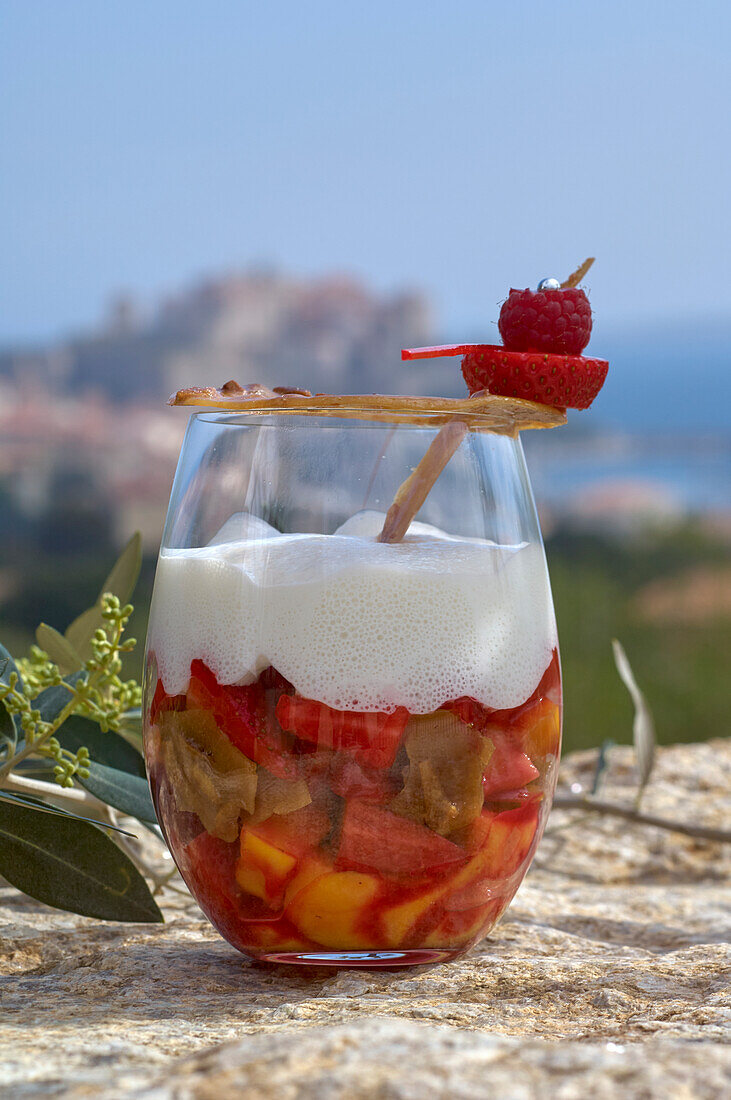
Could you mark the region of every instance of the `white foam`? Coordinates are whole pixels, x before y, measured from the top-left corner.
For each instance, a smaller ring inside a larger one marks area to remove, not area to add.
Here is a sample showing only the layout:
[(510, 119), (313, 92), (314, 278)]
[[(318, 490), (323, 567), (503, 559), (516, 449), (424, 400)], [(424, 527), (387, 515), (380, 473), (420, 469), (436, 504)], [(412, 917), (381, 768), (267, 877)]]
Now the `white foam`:
[(192, 659), (203, 659), (222, 683), (250, 682), (271, 664), (303, 694), (340, 709), (387, 710), (403, 705), (412, 713), (429, 713), (451, 698), (468, 695), (491, 707), (517, 706), (534, 691), (556, 645), (555, 623), (542, 550), (532, 545), (500, 546), (478, 539), (456, 539), (427, 525), (413, 524), (403, 542), (391, 546), (374, 541), (384, 519), (381, 513), (362, 513), (345, 523), (335, 535), (275, 535), (225, 542), (197, 549), (161, 552), (151, 614), (150, 637), (166, 692), (185, 691)]

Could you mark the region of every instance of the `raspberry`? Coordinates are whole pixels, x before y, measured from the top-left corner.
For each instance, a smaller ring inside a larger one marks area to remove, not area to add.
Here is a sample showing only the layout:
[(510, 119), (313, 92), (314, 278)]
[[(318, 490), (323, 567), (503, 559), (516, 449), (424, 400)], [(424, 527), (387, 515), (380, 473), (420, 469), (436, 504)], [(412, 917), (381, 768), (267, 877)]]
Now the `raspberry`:
[(471, 394), (486, 388), (491, 394), (520, 398), (556, 407), (588, 408), (603, 385), (608, 367), (607, 360), (555, 353), (514, 351), (499, 345), (474, 345), (462, 358), (462, 372)]
[(509, 296), (502, 306), (498, 325), (505, 347), (512, 351), (536, 351), (577, 355), (587, 346), (590, 337), (592, 325), (591, 307), (584, 291), (573, 287), (562, 289), (547, 289), (535, 291), (511, 289)]

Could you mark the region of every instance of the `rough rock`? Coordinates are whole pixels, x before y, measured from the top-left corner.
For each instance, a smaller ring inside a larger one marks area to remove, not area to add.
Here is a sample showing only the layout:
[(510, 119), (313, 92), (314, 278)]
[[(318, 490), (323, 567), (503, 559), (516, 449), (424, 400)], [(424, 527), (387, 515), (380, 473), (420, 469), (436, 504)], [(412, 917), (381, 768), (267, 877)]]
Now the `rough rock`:
[[(459, 961), (414, 971), (372, 972), (279, 969), (245, 960), (226, 945), (182, 894), (166, 895), (166, 925), (148, 926), (96, 922), (56, 912), (7, 888), (0, 892), (0, 1084), (6, 1097), (143, 1097), (147, 1100), (224, 1100), (227, 1096), (284, 1100), (378, 1097), (408, 1100), (425, 1097), (584, 1097), (713, 1098), (731, 1094), (731, 847), (611, 817), (555, 810), (533, 867), (503, 922), (484, 943)], [(674, 820), (728, 829), (731, 818), (731, 741), (661, 749), (642, 810)], [(603, 798), (630, 804), (636, 787), (631, 749), (614, 749)], [(564, 787), (591, 787), (595, 753), (570, 756), (561, 773)]]

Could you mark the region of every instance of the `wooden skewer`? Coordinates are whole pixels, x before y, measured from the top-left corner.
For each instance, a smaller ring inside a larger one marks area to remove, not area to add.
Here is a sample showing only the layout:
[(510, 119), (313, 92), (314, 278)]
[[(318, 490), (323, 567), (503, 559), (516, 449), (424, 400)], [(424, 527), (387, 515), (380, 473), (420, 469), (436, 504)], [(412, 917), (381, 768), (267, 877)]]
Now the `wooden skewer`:
[(451, 420), (441, 429), (412, 473), (400, 486), (386, 516), (382, 530), (378, 537), (378, 541), (384, 543), (399, 542), (405, 535), (411, 522), (426, 499), (431, 489), (444, 468), (458, 448), (468, 430), (467, 424), (459, 420)]

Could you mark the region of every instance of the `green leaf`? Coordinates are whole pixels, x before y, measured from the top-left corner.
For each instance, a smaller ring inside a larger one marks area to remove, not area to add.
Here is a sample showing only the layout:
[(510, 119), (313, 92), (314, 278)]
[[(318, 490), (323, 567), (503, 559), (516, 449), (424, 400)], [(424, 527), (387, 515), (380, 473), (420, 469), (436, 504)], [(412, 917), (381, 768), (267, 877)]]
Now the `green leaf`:
[(90, 719), (72, 715), (63, 724), (55, 735), (63, 748), (75, 754), (82, 745), (88, 749), (93, 762), (145, 779), (146, 774), (143, 756), (125, 738), (110, 730), (103, 732), (98, 725)]
[(85, 789), (105, 803), (121, 812), (144, 821), (153, 823), (157, 820), (148, 785), (147, 780), (135, 775), (92, 761), (89, 767), (89, 776), (83, 779), (77, 774), (75, 778)]
[(106, 579), (100, 592), (100, 598), (104, 593), (109, 592), (118, 597), (123, 605), (128, 602), (134, 590), (140, 572), (142, 560), (142, 542), (140, 532), (136, 532), (128, 543)]
[[(41, 721), (52, 723), (73, 698), (71, 694), (64, 685), (60, 684), (46, 689), (37, 696), (32, 703), (33, 709), (40, 711)], [(77, 681), (88, 674), (85, 672), (78, 672), (64, 678), (64, 683), (73, 686)]]
[[(16, 744), (19, 727), (19, 721), (14, 720), (13, 716), (9, 714), (3, 703), (0, 700), (0, 737), (12, 744)], [(10, 653), (0, 644), (0, 682), (7, 685), (13, 672), (17, 674), (18, 678), (17, 689), (23, 691), (23, 682), (14, 660)]]
[(101, 598), (105, 592), (109, 592), (118, 597), (123, 605), (127, 603), (134, 589), (141, 568), (142, 554), (141, 534), (137, 532), (128, 543), (103, 584), (97, 603), (74, 620), (66, 630), (65, 637), (75, 651), (84, 659), (91, 655), (90, 644), (96, 630), (104, 625), (101, 609)]
[(97, 629), (103, 626), (104, 622), (100, 605), (96, 604), (81, 614), (70, 624), (65, 633), (65, 637), (72, 646), (86, 660), (91, 654), (90, 643)]
[(0, 679), (4, 684), (8, 684), (12, 673), (15, 672), (18, 677), (17, 689), (22, 691), (23, 687), (23, 680), (12, 656), (7, 649), (0, 644)]
[(52, 627), (43, 622), (36, 628), (36, 639), (38, 644), (58, 667), (62, 674), (68, 674), (80, 670), (83, 663), (73, 647), (65, 637)]
[(129, 858), (97, 827), (85, 822), (49, 814), (34, 808), (0, 802), (0, 873), (14, 886), (26, 894), (53, 907), (96, 918), (121, 921), (161, 922), (163, 917), (145, 881)]
[[(94, 824), (99, 824), (93, 819), (74, 814), (62, 808), (51, 805), (38, 798), (18, 792), (0, 789), (0, 801), (29, 806), (40, 811)], [(104, 822), (104, 827), (131, 837), (136, 835), (120, 827)]]

